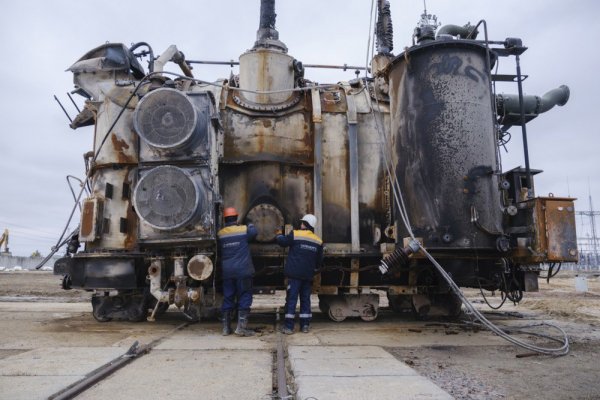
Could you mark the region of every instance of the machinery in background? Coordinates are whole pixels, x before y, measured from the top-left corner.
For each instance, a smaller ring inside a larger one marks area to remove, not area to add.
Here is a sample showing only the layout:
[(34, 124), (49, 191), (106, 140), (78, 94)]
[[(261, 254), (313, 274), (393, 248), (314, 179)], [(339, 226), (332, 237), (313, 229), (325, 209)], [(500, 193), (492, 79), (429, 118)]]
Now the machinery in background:
[(3, 233), (0, 237), (0, 255), (11, 256), (11, 251), (10, 253), (8, 245), (9, 241), (9, 230), (5, 229)]

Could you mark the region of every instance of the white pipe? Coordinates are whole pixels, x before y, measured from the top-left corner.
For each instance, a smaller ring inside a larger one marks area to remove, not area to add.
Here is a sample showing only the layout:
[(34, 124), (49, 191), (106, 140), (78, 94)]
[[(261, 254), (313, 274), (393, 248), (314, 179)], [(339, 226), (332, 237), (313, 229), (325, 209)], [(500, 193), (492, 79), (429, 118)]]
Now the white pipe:
[(162, 258), (154, 258), (151, 262), (151, 264), (148, 270), (148, 275), (150, 282), (150, 293), (160, 302), (168, 302), (169, 297), (168, 295), (168, 291), (162, 291), (161, 280), (162, 270), (164, 259)]

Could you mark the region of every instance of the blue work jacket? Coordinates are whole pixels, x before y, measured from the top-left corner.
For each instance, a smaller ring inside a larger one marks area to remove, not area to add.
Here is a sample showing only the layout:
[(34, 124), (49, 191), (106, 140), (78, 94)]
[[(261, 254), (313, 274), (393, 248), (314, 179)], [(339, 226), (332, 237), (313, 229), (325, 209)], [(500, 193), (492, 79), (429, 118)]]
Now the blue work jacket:
[(257, 236), (257, 229), (251, 224), (247, 225), (239, 225), (231, 223), (222, 228), (218, 233), (219, 248), (222, 265), (222, 273), (223, 279), (237, 279), (251, 277), (255, 272), (249, 248), (248, 242)]
[(294, 230), (287, 235), (278, 235), (276, 238), (277, 242), (281, 247), (290, 247), (284, 270), (285, 277), (304, 280), (312, 280), (314, 275), (321, 267), (323, 259), (323, 251), (322, 240), (315, 234), (309, 230)]

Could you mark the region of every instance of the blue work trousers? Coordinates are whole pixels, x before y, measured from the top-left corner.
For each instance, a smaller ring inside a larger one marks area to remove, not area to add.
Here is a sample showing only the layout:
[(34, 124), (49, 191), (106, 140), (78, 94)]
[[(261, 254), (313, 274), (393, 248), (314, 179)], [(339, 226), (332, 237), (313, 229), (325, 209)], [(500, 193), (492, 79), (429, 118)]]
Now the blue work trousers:
[(253, 277), (246, 277), (248, 278), (234, 279), (223, 279), (223, 297), (222, 311), (231, 311), (236, 309), (239, 311), (249, 311), (252, 304), (252, 289)]
[(312, 281), (288, 278), (288, 282), (286, 294), (285, 315), (285, 327), (291, 330), (294, 330), (294, 323), (295, 313), (298, 297), (300, 298), (300, 308), (299, 321), (301, 327), (309, 326), (312, 315), (310, 298), (312, 289)]

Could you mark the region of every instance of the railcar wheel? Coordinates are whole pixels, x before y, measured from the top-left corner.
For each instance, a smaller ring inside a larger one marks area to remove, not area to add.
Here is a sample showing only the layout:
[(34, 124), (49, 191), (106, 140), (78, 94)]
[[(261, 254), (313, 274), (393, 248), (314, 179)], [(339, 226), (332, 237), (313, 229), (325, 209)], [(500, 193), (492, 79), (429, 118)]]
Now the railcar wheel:
[(343, 308), (335, 305), (331, 306), (331, 304), (328, 311), (328, 315), (331, 320), (335, 322), (341, 322), (345, 320), (346, 318)]
[(367, 322), (371, 322), (377, 319), (378, 315), (378, 311), (373, 304), (367, 304), (369, 305), (365, 306), (361, 312), (360, 318), (364, 321)]
[(97, 312), (93, 312), (93, 316), (96, 321), (101, 322), (108, 322), (112, 320), (113, 319), (105, 316), (106, 315), (95, 313)]

